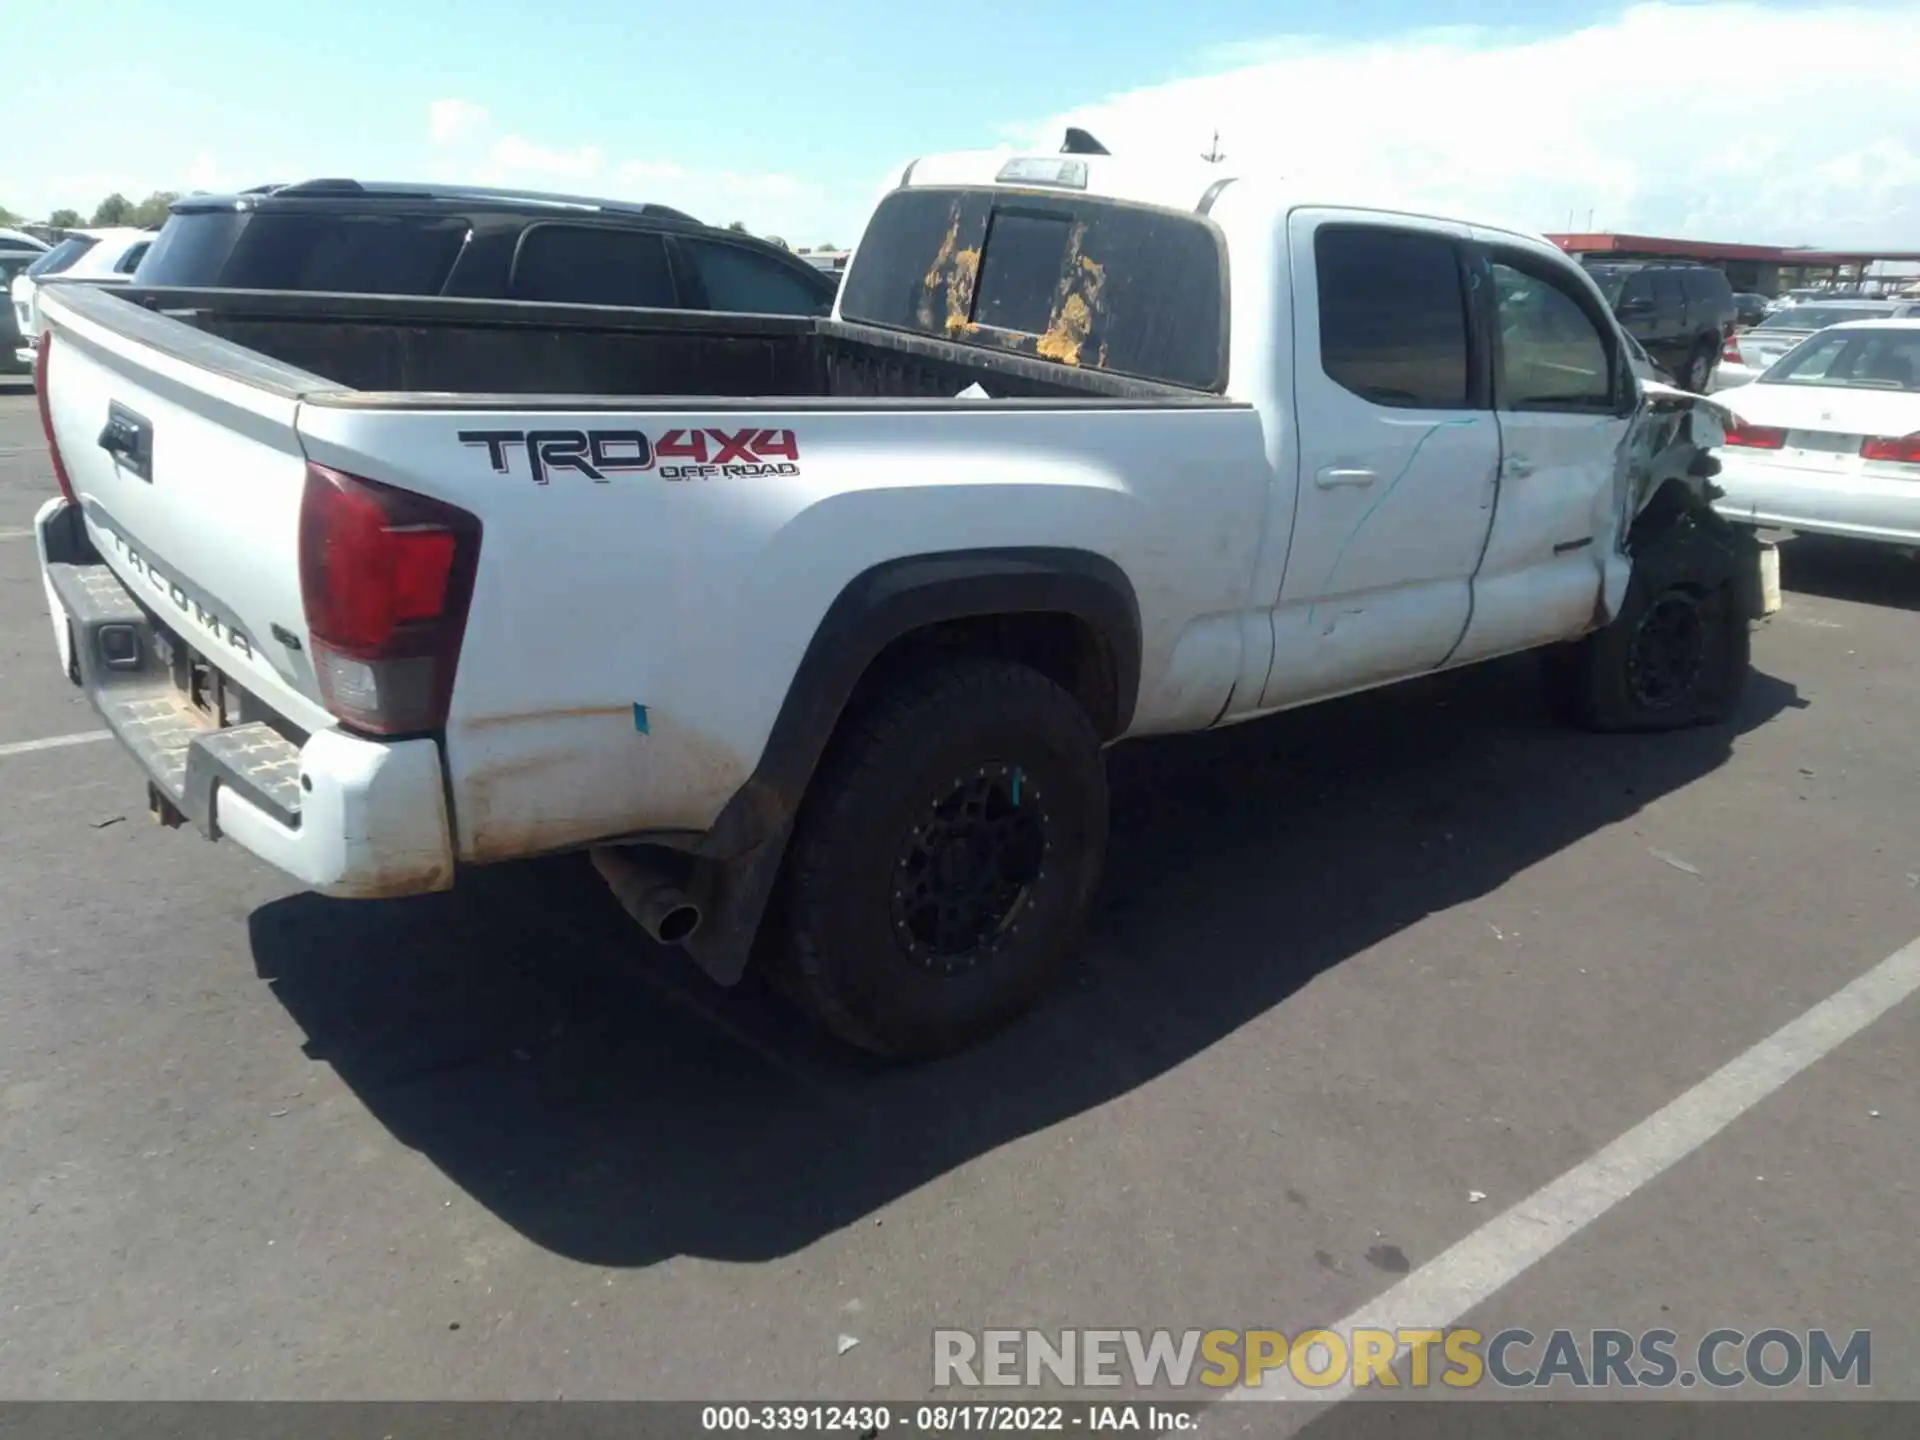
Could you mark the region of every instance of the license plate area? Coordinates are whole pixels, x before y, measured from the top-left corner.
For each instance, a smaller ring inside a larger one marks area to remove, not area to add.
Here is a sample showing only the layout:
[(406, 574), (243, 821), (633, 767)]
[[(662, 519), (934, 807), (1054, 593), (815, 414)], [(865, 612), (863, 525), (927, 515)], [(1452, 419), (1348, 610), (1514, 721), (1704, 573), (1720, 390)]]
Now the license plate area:
[(1831, 455), (1857, 455), (1863, 440), (1863, 436), (1821, 431), (1789, 431), (1786, 447), (1816, 454)]
[(156, 625), (154, 643), (157, 654), (170, 676), (177, 699), (204, 719), (210, 728), (227, 728), (248, 722), (245, 692), (233, 684), (203, 655), (174, 634)]

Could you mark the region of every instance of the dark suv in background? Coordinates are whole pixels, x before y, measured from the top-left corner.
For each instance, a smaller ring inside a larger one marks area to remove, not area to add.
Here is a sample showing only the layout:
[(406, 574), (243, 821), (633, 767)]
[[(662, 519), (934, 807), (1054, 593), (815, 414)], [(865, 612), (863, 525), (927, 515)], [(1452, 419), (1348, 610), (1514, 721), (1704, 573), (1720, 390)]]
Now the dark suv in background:
[(1590, 262), (1586, 266), (1625, 329), (1682, 388), (1704, 394), (1725, 340), (1736, 324), (1736, 303), (1729, 283), (1720, 269), (1699, 263), (1655, 261), (1651, 262)]
[(178, 200), (135, 277), (141, 286), (243, 288), (390, 295), (426, 295), (779, 314), (826, 315), (834, 302), (835, 279), (781, 248), (735, 231), (712, 228), (670, 207), (498, 190), (316, 180), (220, 196), (198, 195)]

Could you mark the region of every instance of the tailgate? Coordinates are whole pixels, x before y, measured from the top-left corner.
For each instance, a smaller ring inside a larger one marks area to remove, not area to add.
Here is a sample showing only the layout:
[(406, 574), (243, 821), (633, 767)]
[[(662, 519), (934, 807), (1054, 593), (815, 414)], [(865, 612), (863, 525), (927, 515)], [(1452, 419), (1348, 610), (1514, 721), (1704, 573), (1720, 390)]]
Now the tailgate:
[(140, 604), (210, 664), (304, 731), (329, 726), (307, 656), (308, 637), (299, 581), (298, 528), (306, 465), (295, 424), (303, 388), (335, 387), (91, 287), (46, 287), (39, 304), (51, 341), (44, 384), (54, 436), (94, 546)]

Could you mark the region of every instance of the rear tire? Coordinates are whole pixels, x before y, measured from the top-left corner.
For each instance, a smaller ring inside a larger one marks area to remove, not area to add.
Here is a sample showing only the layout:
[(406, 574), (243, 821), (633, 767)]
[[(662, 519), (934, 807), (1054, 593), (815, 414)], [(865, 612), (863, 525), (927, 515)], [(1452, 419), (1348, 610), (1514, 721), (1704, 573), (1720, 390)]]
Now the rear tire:
[(787, 878), (791, 988), (809, 1012), (841, 1040), (890, 1059), (923, 1059), (972, 1044), (1029, 1007), (1060, 971), (1081, 929), (1104, 864), (1108, 798), (1100, 738), (1073, 696), (1036, 671), (999, 659), (967, 658), (904, 674), (844, 721), (801, 812)]

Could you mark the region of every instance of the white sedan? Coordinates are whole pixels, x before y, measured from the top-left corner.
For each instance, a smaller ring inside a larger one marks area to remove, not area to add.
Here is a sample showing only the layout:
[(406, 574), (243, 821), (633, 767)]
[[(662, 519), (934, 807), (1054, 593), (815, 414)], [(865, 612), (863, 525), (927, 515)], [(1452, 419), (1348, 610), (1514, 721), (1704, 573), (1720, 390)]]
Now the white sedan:
[(1726, 492), (1715, 508), (1735, 522), (1913, 546), (1920, 545), (1920, 318), (1846, 322), (1821, 331), (1779, 358), (1754, 382), (1714, 396), (1731, 411), (1717, 484)]
[(57, 275), (94, 279), (103, 283), (127, 283), (154, 240), (155, 231), (130, 228), (74, 230), (12, 279), (9, 296), (19, 337), (16, 359), (31, 366), (39, 322), (36, 300), (40, 280)]

